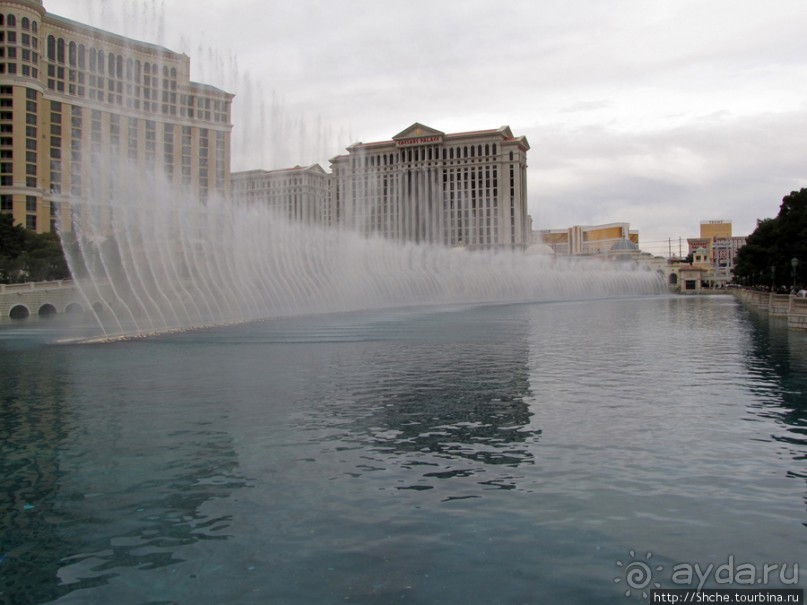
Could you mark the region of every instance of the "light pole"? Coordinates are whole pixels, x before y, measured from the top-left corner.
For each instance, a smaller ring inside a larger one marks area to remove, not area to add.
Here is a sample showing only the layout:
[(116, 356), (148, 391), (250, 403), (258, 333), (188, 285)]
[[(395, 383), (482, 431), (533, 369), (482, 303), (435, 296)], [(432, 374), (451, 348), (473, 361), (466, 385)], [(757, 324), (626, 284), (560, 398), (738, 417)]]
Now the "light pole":
[(775, 290), (775, 276), (776, 268), (775, 266), (771, 266), (771, 292), (773, 293)]
[(792, 290), (795, 295), (796, 289), (796, 273), (799, 262), (798, 258), (795, 257), (791, 259), (792, 273)]

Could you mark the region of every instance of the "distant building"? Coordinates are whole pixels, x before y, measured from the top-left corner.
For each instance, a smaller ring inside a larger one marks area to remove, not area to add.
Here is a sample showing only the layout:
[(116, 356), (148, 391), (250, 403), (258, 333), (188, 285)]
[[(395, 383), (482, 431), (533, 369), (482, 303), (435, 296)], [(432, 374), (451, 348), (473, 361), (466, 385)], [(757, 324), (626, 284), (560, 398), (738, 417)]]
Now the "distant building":
[(738, 251), (746, 244), (746, 237), (736, 237), (732, 235), (732, 222), (727, 220), (709, 220), (700, 222), (700, 238), (688, 238), (689, 253), (693, 258), (692, 264), (702, 270), (704, 282), (711, 287), (724, 287), (732, 280), (735, 261)]
[(251, 204), (261, 204), (276, 210), (280, 216), (309, 225), (326, 225), (331, 223), (329, 199), (329, 175), (321, 166), (316, 164), (309, 166), (275, 170), (255, 170), (232, 173), (232, 193), (233, 201)]
[(681, 265), (678, 270), (679, 280), (679, 289), (681, 293), (688, 294), (699, 294), (702, 290), (705, 270), (699, 267), (691, 265)]
[(535, 239), (551, 247), (556, 254), (565, 255), (606, 255), (610, 253), (614, 245), (625, 241), (635, 245), (638, 250), (639, 238), (638, 231), (630, 230), (629, 223), (611, 223), (606, 225), (586, 226), (579, 225), (563, 229), (550, 229), (540, 230), (535, 233)]
[(416, 123), (386, 141), (354, 144), (347, 148), (348, 154), (334, 157), (331, 161), (332, 174), (329, 217), (332, 223), (357, 229), (365, 234), (379, 234), (392, 240), (422, 242), (471, 248), (526, 248), (531, 242), (531, 222), (527, 213), (527, 152), (530, 146), (524, 136), (514, 136), (508, 125), (497, 129), (448, 134)]
[[(16, 223), (38, 232), (50, 231), (60, 214), (68, 220), (66, 200), (86, 198), (91, 180), (106, 179), (111, 190), (116, 166), (126, 162), (161, 173), (178, 189), (191, 191), (202, 199), (215, 192), (224, 195), (229, 190), (230, 168), (231, 94), (190, 80), (190, 58), (159, 46), (134, 40), (47, 13), (41, 0), (0, 0), (0, 212), (12, 214)], [(110, 168), (107, 175), (99, 168), (101, 160)]]
[(351, 228), (367, 235), (376, 234), (390, 239), (478, 249), (515, 248), (526, 249), (531, 243), (532, 222), (527, 212), (526, 154), (530, 147), (525, 137), (515, 137), (507, 125), (498, 129), (449, 134), (416, 123), (385, 142), (355, 143), (346, 149), (348, 153), (332, 158), (330, 175), (317, 165), (269, 171), (255, 170), (233, 174), (233, 196), (236, 201), (265, 204), (278, 209), (291, 219), (326, 226)]

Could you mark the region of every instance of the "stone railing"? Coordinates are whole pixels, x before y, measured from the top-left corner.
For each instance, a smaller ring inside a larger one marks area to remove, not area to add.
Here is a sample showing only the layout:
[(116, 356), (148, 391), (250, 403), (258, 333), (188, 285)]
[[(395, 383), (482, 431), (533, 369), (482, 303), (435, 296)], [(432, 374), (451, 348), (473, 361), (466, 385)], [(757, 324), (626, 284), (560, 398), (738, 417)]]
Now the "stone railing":
[(788, 319), (788, 327), (792, 329), (801, 330), (807, 330), (807, 298), (791, 297), (789, 311), (787, 315)]
[(79, 310), (86, 310), (86, 304), (81, 301), (79, 293), (70, 279), (44, 282), (33, 282), (18, 284), (0, 284), (0, 321), (11, 319), (23, 319), (33, 316), (43, 316), (67, 313)]
[(795, 330), (807, 330), (807, 298), (802, 298), (786, 294), (778, 294), (755, 290), (745, 289), (737, 289), (733, 291), (737, 297), (751, 307), (767, 311), (771, 317), (787, 318), (788, 327)]
[(56, 281), (35, 282), (31, 282), (16, 284), (0, 284), (0, 294), (24, 291), (48, 290), (58, 288), (73, 288), (73, 284), (72, 280), (54, 280)]
[(786, 294), (772, 294), (769, 295), (768, 310), (771, 316), (784, 317), (788, 315), (791, 304), (791, 298), (796, 298)]

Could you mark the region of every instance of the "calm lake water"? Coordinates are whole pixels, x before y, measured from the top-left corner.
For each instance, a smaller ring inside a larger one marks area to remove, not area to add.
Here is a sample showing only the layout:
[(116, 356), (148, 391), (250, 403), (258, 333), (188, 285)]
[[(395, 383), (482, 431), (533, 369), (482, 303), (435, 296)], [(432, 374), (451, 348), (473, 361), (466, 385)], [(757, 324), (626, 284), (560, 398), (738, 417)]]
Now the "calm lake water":
[[(320, 604), (339, 603), (606, 604), (638, 602), (652, 586), (685, 587), (672, 573), (683, 566), (778, 565), (769, 585), (804, 588), (807, 561), (807, 338), (727, 297), (658, 297), (566, 303), (383, 311), (277, 320), (104, 345), (49, 345), (70, 330), (55, 322), (13, 324), (0, 331), (0, 603), (117, 604)], [(640, 584), (627, 572), (643, 563), (652, 576)], [(723, 586), (713, 573), (706, 586)]]

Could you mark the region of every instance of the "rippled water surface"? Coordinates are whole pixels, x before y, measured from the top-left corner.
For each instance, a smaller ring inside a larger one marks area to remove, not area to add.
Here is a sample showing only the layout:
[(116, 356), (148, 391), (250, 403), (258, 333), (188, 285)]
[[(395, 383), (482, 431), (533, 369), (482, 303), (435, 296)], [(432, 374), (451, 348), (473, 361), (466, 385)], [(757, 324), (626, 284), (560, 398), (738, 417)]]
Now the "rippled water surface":
[[(793, 565), (807, 566), (807, 337), (746, 309), (731, 297), (653, 298), (566, 303), (386, 311), (287, 319), (106, 345), (55, 346), (48, 343), (66, 333), (62, 325), (45, 322), (4, 326), (0, 335), (0, 603), (202, 603), (399, 603), (630, 603), (654, 586), (681, 587), (671, 576), (677, 564), (786, 564), (773, 586), (804, 587)], [(651, 583), (628, 585), (627, 568), (638, 561), (651, 563)]]

